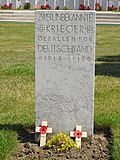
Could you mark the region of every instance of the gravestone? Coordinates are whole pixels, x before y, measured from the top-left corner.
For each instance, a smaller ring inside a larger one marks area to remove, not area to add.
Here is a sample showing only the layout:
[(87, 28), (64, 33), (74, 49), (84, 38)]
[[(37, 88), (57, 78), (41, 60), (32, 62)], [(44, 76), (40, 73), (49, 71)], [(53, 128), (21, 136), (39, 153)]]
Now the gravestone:
[(108, 7), (109, 5), (111, 7), (113, 4), (112, 0), (111, 2), (110, 0), (108, 3)]
[(12, 5), (12, 9), (17, 9), (18, 7), (18, 0), (11, 0)]
[(30, 9), (34, 9), (34, 8), (36, 1), (37, 0), (29, 0), (30, 5)]
[(102, 5), (102, 0), (99, 1), (100, 5), (101, 7)]
[(57, 6), (61, 6), (59, 4), (59, 0), (56, 0), (55, 5), (55, 9)]
[(70, 0), (65, 0), (65, 5), (63, 6), (66, 6), (69, 10), (70, 8), (69, 9), (70, 5), (69, 7), (70, 4)]
[(45, 0), (40, 0), (36, 3), (40, 6), (44, 6), (45, 4)]
[(70, 1), (69, 6), (70, 10), (74, 10), (75, 8), (75, 0), (68, 0)]
[(108, 10), (108, 1), (104, 0), (102, 2), (102, 10), (104, 11)]
[(114, 1), (114, 7), (118, 8), (118, 1)]
[(4, 4), (9, 5), (9, 0), (1, 0), (1, 6), (2, 6), (6, 5)]
[(95, 10), (95, 4), (93, 0), (89, 0), (89, 6), (91, 10)]
[(54, 0), (47, 0), (47, 2), (46, 3), (52, 8), (50, 9), (54, 9)]
[(26, 2), (26, 0), (21, 0), (21, 9), (24, 9), (24, 6)]
[(59, 0), (59, 6), (60, 10), (63, 10), (64, 8), (64, 0)]
[(85, 6), (88, 7), (89, 5), (89, 0), (85, 0)]
[(83, 1), (77, 0), (75, 0), (75, 10), (78, 10), (80, 7), (81, 2), (83, 5), (84, 1), (82, 0)]
[(74, 10), (74, 1), (76, 0), (66, 0), (65, 3), (65, 7), (66, 5), (69, 10)]
[(64, 132), (68, 134), (77, 124), (81, 124), (84, 131), (85, 131), (90, 135), (94, 134), (93, 133), (94, 96), (94, 81), (95, 59), (95, 31), (96, 26), (95, 21), (96, 19), (94, 11), (63, 10), (63, 11), (44, 10), (40, 10), (35, 13), (35, 70), (36, 110), (36, 126), (40, 126), (42, 121), (48, 121), (49, 125), (53, 128), (53, 133), (57, 133)]
[(21, 5), (21, 0), (18, 0), (18, 7), (22, 6)]
[(120, 7), (120, 1), (118, 1), (118, 7)]

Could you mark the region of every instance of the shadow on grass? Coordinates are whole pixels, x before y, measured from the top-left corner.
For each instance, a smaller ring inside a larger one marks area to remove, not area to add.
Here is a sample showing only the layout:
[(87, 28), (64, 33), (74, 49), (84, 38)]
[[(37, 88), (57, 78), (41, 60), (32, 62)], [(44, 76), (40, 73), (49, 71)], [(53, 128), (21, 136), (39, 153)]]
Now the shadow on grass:
[(95, 60), (101, 62), (101, 63), (95, 65), (95, 75), (111, 76), (116, 77), (120, 77), (120, 56), (106, 56), (98, 58)]
[(113, 136), (111, 131), (111, 127), (107, 126), (103, 126), (95, 125), (94, 132), (96, 134), (104, 133), (108, 141), (109, 145), (109, 156), (110, 154), (109, 160), (115, 160), (113, 156), (112, 157), (113, 153), (112, 155), (113, 151)]
[(8, 124), (3, 124), (5, 125), (0, 124), (0, 130), (5, 130), (10, 131), (10, 130), (14, 131), (18, 133), (18, 140), (20, 140), (20, 142), (24, 143), (28, 142), (35, 143), (35, 139), (34, 126), (30, 126), (26, 127), (20, 124), (12, 124), (14, 125)]

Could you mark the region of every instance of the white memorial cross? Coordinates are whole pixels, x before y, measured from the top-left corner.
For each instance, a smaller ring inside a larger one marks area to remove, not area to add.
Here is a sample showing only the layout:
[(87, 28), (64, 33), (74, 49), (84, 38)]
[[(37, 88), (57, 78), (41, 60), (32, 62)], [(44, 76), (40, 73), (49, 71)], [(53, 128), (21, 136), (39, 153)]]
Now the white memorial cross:
[(75, 141), (77, 144), (78, 148), (81, 148), (81, 138), (83, 137), (87, 137), (87, 132), (81, 132), (81, 130), (82, 126), (78, 126), (77, 124), (76, 129), (75, 131), (70, 131), (70, 137), (75, 137)]
[(52, 128), (47, 127), (47, 121), (42, 121), (42, 123), (41, 127), (36, 127), (36, 131), (38, 134), (39, 132), (41, 136), (40, 139), (40, 147), (44, 146), (46, 143), (46, 134), (48, 133), (52, 133)]

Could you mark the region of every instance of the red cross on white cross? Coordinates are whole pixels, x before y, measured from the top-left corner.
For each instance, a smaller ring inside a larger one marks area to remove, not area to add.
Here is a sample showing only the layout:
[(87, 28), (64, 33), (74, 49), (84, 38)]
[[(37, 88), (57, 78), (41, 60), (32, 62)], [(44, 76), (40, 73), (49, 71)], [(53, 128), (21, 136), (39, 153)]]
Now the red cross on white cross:
[(70, 137), (75, 137), (75, 141), (77, 144), (78, 148), (81, 148), (81, 138), (83, 137), (87, 137), (87, 132), (81, 132), (81, 130), (82, 126), (78, 126), (77, 124), (76, 129), (75, 131), (70, 131)]
[(44, 146), (46, 143), (46, 134), (48, 133), (52, 133), (52, 128), (47, 127), (47, 121), (42, 121), (42, 123), (41, 127), (36, 127), (36, 131), (38, 134), (39, 132), (41, 136), (40, 139), (40, 147)]

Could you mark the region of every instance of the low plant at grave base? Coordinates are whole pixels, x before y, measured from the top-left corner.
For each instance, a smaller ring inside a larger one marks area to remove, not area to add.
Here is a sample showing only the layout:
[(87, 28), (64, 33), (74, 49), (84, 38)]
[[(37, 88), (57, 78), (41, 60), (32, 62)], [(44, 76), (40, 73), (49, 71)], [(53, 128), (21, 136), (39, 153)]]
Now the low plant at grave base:
[(66, 6), (64, 6), (64, 10), (68, 10), (70, 9)]
[(30, 9), (30, 3), (25, 3), (24, 5), (24, 9)]
[(70, 149), (71, 148), (76, 148), (77, 149), (78, 148), (76, 143), (70, 138), (70, 136), (65, 135), (67, 134), (61, 133), (59, 134), (58, 134), (54, 136), (53, 136), (51, 140), (48, 140), (47, 145), (48, 148), (54, 148), (58, 150), (59, 151), (65, 151)]
[(4, 4), (2, 7), (1, 5), (1, 9), (11, 9), (12, 7), (12, 3), (8, 4), (10, 5)]
[(117, 11), (118, 9), (116, 6), (115, 8), (113, 4), (110, 8), (110, 6), (108, 6), (108, 11)]
[(95, 6), (95, 10), (97, 11), (101, 11), (102, 9), (102, 5), (101, 7), (100, 3), (96, 3)]

